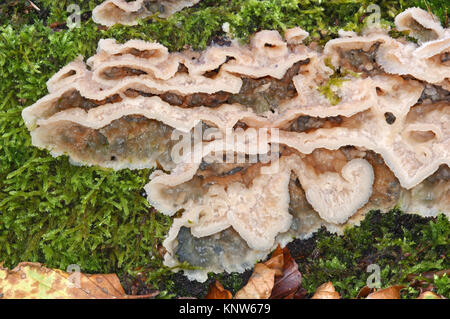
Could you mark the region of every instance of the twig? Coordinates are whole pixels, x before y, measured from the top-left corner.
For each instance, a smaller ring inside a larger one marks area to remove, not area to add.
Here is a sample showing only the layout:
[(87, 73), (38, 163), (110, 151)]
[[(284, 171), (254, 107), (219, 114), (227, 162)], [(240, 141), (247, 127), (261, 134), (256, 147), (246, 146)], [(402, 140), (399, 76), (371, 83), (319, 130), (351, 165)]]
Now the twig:
[(149, 294), (143, 295), (127, 295), (120, 299), (150, 299), (155, 297), (159, 295), (160, 293), (160, 291), (155, 291)]
[(41, 9), (37, 6), (30, 0), (28, 0), (29, 4), (35, 9), (38, 11), (41, 11)]
[(445, 27), (449, 26), (448, 25), (448, 19), (447, 8), (445, 8), (445, 19), (444, 24), (445, 22)]
[(417, 278), (418, 277), (422, 277), (429, 280), (433, 279), (436, 274), (437, 277), (441, 277), (445, 275), (450, 275), (450, 269), (445, 269), (447, 270), (434, 271), (430, 271), (419, 274), (410, 274), (407, 276), (407, 280), (410, 281), (411, 281)]

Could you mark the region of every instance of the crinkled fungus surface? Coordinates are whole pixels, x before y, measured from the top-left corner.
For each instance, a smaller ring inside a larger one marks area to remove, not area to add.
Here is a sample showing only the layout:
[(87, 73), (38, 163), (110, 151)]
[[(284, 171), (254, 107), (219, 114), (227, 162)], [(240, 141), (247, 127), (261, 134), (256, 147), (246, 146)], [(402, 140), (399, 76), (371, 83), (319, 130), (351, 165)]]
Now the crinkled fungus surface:
[[(278, 32), (266, 30), (255, 34), (247, 46), (235, 41), (223, 46), (214, 45), (201, 52), (189, 50), (170, 53), (163, 45), (134, 40), (121, 44), (112, 39), (100, 40), (97, 54), (84, 62), (81, 57), (64, 67), (48, 81), (49, 94), (23, 111), (23, 118), (31, 132), (33, 145), (50, 150), (55, 157), (66, 153), (74, 163), (115, 168), (155, 168), (146, 189), (149, 202), (163, 214), (174, 216), (174, 222), (164, 243), (166, 249), (165, 264), (173, 267), (184, 261), (201, 268), (184, 272), (192, 279), (206, 280), (208, 272), (243, 271), (265, 256), (278, 244), (284, 245), (294, 238), (306, 238), (323, 225), (333, 232), (340, 232), (346, 226), (358, 223), (370, 209), (387, 209), (399, 204), (406, 212), (434, 216), (440, 212), (450, 215), (450, 107), (449, 78), (450, 31), (439, 26), (434, 17), (419, 9), (412, 7), (396, 18), (398, 30), (408, 30), (418, 43), (391, 38), (385, 30), (366, 30), (360, 35), (341, 32), (341, 37), (330, 41), (322, 48), (302, 44), (308, 34), (300, 28), (286, 30), (283, 38)], [(109, 18), (128, 23), (136, 18), (145, 2), (107, 1), (95, 11), (97, 21), (112, 23)], [(181, 141), (188, 146), (179, 148)]]
[(201, 0), (137, 0), (133, 1), (123, 0), (108, 0), (97, 6), (93, 11), (93, 18), (94, 22), (110, 27), (115, 24), (136, 25), (138, 20), (149, 16), (156, 15), (163, 17), (167, 17), (184, 8), (192, 6), (199, 2)]

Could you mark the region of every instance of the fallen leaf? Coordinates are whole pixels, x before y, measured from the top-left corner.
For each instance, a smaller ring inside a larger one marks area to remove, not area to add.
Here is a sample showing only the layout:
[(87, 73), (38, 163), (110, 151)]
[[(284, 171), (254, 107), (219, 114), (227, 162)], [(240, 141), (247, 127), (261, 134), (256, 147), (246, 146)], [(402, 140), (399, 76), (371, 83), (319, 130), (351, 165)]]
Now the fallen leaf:
[[(305, 288), (301, 287), (300, 287), (297, 292), (293, 295), (293, 299), (306, 299), (307, 294), (308, 296), (308, 292)], [(286, 297), (285, 299), (287, 299)]]
[(401, 298), (400, 294), (400, 290), (406, 287), (398, 285), (397, 285), (396, 286), (392, 286), (384, 289), (378, 290), (368, 295), (366, 299), (399, 299)]
[(205, 299), (232, 299), (232, 295), (230, 291), (226, 290), (220, 282), (216, 280), (215, 283), (211, 284), (209, 288), (208, 294), (206, 295)]
[[(247, 284), (235, 295), (235, 299), (285, 299), (302, 298), (306, 295), (305, 291), (299, 292), (301, 286), (302, 278), (301, 274), (298, 269), (298, 265), (292, 257), (288, 248), (282, 249), (279, 244), (273, 253), (270, 259), (263, 263), (259, 263), (255, 265), (254, 271)], [(213, 290), (210, 286), (210, 292)]]
[[(276, 275), (275, 280), (274, 286), (270, 298), (273, 299), (293, 299), (295, 295), (301, 286), (302, 282), (302, 277), (297, 264), (291, 255), (289, 250), (286, 246), (282, 251), (280, 247), (282, 253), (283, 259), (282, 275), (280, 276)], [(279, 254), (279, 250), (275, 252)]]
[(366, 298), (369, 294), (373, 292), (375, 290), (372, 288), (367, 287), (369, 286), (365, 286), (362, 288), (361, 289), (356, 297), (356, 299), (362, 299)]
[(312, 298), (313, 299), (340, 299), (340, 295), (339, 294), (335, 289), (332, 283), (333, 282), (327, 282), (318, 287), (315, 293)]
[(420, 294), (417, 299), (445, 299), (441, 297), (441, 296), (434, 293), (430, 291), (427, 291)]
[(90, 275), (79, 273), (67, 273), (60, 270), (47, 268), (38, 263), (33, 263), (23, 262), (12, 270), (6, 268), (0, 267), (0, 294), (3, 299), (98, 299), (125, 298), (130, 299), (154, 297), (158, 292), (144, 296), (127, 296), (116, 274), (106, 274)]
[(285, 261), (284, 258), (284, 251), (279, 244), (276, 249), (273, 253), (270, 259), (263, 263), (266, 265), (266, 266), (274, 270), (275, 270), (275, 275), (278, 276), (282, 276), (283, 274), (283, 269)]
[(259, 263), (255, 265), (254, 271), (249, 280), (247, 284), (240, 290), (235, 294), (235, 299), (267, 299), (270, 297), (274, 284), (276, 271), (268, 267), (263, 263)]

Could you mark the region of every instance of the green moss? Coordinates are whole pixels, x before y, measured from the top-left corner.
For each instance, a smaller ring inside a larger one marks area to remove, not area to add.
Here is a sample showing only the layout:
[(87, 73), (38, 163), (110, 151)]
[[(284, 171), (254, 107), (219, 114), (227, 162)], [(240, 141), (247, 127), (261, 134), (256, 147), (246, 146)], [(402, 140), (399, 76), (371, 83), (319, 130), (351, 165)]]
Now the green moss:
[(343, 82), (347, 81), (349, 80), (342, 77), (331, 77), (327, 82), (325, 85), (321, 86), (318, 87), (318, 91), (328, 99), (332, 106), (338, 105), (341, 100), (341, 97), (337, 94), (336, 89), (342, 86)]
[[(401, 284), (406, 287), (402, 292), (402, 298), (416, 298), (419, 294), (419, 289), (408, 275), (414, 274), (416, 280), (421, 280), (433, 286), (436, 293), (449, 297), (450, 293), (449, 279), (447, 275), (430, 279), (424, 278), (421, 273), (449, 269), (450, 263), (449, 259), (450, 251), (449, 241), (450, 222), (444, 215), (440, 215), (436, 218), (424, 218), (417, 215), (404, 214), (396, 208), (386, 213), (375, 211), (370, 212), (360, 226), (347, 229), (342, 236), (329, 233), (323, 228), (308, 240), (296, 240), (288, 245), (292, 255), (298, 264), (303, 278), (303, 286), (312, 295), (320, 284), (331, 281), (343, 298), (355, 298), (362, 287), (366, 286), (368, 277), (374, 272), (367, 272), (367, 267), (373, 263), (380, 267), (381, 287)], [(193, 296), (202, 299), (206, 294), (210, 284), (217, 280), (221, 282), (223, 286), (234, 294), (247, 282), (253, 270), (249, 270), (242, 274), (233, 273), (209, 274), (208, 279), (205, 283), (191, 282), (180, 273), (170, 275), (164, 288), (167, 294), (171, 296)]]
[(0, 260), (5, 261), (5, 266), (14, 267), (19, 261), (35, 261), (42, 262), (49, 266), (64, 269), (71, 264), (78, 264), (84, 272), (130, 272), (139, 267), (154, 269), (164, 269), (156, 247), (165, 235), (171, 222), (169, 218), (153, 211), (141, 193), (144, 185), (148, 182), (149, 170), (135, 171), (125, 170), (118, 172), (92, 167), (79, 167), (71, 165), (66, 157), (54, 158), (45, 151), (32, 147), (30, 135), (21, 118), (21, 110), (47, 93), (45, 84), (51, 75), (80, 54), (91, 56), (95, 51), (100, 34), (92, 22), (87, 22), (85, 27), (61, 32), (54, 32), (39, 21), (31, 25), (25, 25), (18, 28), (11, 26), (0, 26), (0, 59), (1, 73), (0, 94), (3, 98), (0, 103)]
[[(193, 8), (188, 8), (166, 20), (155, 17), (150, 17), (144, 20), (137, 26), (132, 27), (122, 26), (115, 26), (102, 33), (102, 37), (114, 37), (122, 41), (134, 38), (159, 41), (173, 50), (179, 50), (188, 45), (196, 49), (205, 47), (212, 37), (225, 34), (222, 30), (223, 23), (228, 22), (233, 35), (245, 41), (255, 32), (264, 29), (273, 29), (281, 31), (294, 26), (300, 26), (310, 32), (312, 39), (317, 40), (323, 43), (331, 38), (336, 37), (339, 29), (358, 31), (362, 28), (373, 11), (368, 11), (369, 5), (376, 4), (380, 6), (381, 23), (387, 26), (392, 26), (394, 17), (400, 12), (409, 7), (416, 6), (429, 10), (436, 14), (443, 24), (447, 23), (446, 0), (380, 0), (376, 1), (366, 0), (331, 0), (327, 1), (317, 0), (203, 0)], [(0, 20), (4, 25), (11, 24), (19, 28), (25, 24), (32, 24), (40, 20), (48, 24), (58, 22), (63, 24), (71, 13), (65, 9), (71, 4), (79, 4), (84, 22), (89, 21), (90, 11), (103, 0), (80, 0), (76, 1), (68, 0), (57, 1), (49, 0), (35, 0), (34, 3), (42, 10), (38, 12), (31, 8), (26, 0), (15, 0), (10, 3), (0, 5)], [(83, 24), (83, 28), (96, 29), (92, 26)]]
[[(450, 250), (449, 239), (450, 225), (449, 221), (444, 215), (440, 215), (436, 220), (429, 220), (416, 216), (403, 214), (396, 209), (386, 214), (371, 212), (359, 227), (354, 227), (346, 230), (343, 236), (331, 235), (323, 230), (316, 234), (314, 239), (317, 243), (311, 251), (303, 252), (307, 257), (299, 261), (299, 267), (303, 274), (304, 286), (311, 294), (322, 283), (331, 281), (344, 298), (354, 298), (361, 288), (365, 286), (370, 273), (366, 271), (368, 265), (375, 264), (380, 267), (382, 288), (395, 284), (409, 285), (407, 275), (412, 274), (419, 274), (425, 272), (446, 269), (450, 268)], [(434, 280), (435, 285), (440, 294), (449, 297), (449, 291), (446, 285), (448, 278), (442, 277)], [(415, 297), (418, 292), (415, 288), (404, 291), (404, 297)]]
[[(222, 23), (229, 22), (232, 33), (246, 42), (253, 32), (263, 29), (281, 30), (298, 25), (311, 32), (311, 40), (325, 41), (337, 35), (338, 29), (359, 30), (364, 22), (367, 6), (373, 1), (359, 0), (346, 1), (294, 0), (206, 0), (167, 19), (148, 18), (135, 27), (117, 26), (104, 30), (91, 22), (90, 11), (103, 0), (32, 0), (42, 10), (36, 11), (24, 0), (14, 0), (0, 3), (0, 154), (0, 261), (5, 261), (5, 266), (12, 267), (21, 261), (38, 261), (52, 267), (64, 269), (70, 264), (78, 264), (84, 272), (115, 272), (122, 274), (144, 273), (147, 281), (155, 287), (164, 287), (170, 292), (176, 291), (173, 275), (164, 267), (158, 249), (171, 223), (170, 219), (152, 210), (142, 194), (142, 187), (148, 182), (149, 170), (115, 172), (95, 167), (79, 167), (71, 165), (66, 157), (52, 158), (48, 152), (32, 147), (30, 135), (21, 118), (21, 110), (47, 94), (46, 81), (62, 67), (80, 55), (88, 57), (94, 54), (99, 39), (112, 37), (122, 41), (134, 38), (160, 42), (168, 46), (170, 50), (179, 50), (189, 45), (196, 49), (203, 48), (215, 37), (223, 36)], [(320, 247), (327, 256), (336, 255), (321, 261), (320, 265), (340, 278), (342, 286), (348, 284), (346, 295), (353, 295), (364, 279), (357, 279), (360, 273), (343, 269), (343, 265), (352, 266), (351, 258), (365, 255), (359, 246), (368, 248), (372, 238), (368, 232), (350, 232), (343, 238), (321, 235)], [(441, 243), (449, 240), (441, 232), (449, 227), (441, 220), (432, 228), (426, 226), (420, 234), (436, 243), (433, 249), (425, 249), (417, 259), (412, 258), (406, 266), (418, 265), (416, 270), (446, 267), (448, 261), (437, 258), (438, 251), (444, 252)], [(383, 23), (392, 25), (393, 17), (405, 8), (416, 4), (426, 9), (427, 5), (446, 22), (445, 0), (425, 1), (393, 1), (374, 1), (380, 5)], [(63, 25), (70, 13), (65, 9), (72, 3), (81, 5), (82, 27), (69, 30)], [(401, 249), (414, 251), (418, 244), (415, 231), (394, 240)], [(331, 278), (329, 273), (318, 271), (316, 276), (306, 271), (305, 282), (310, 292), (320, 279)], [(227, 283), (235, 291), (244, 281), (240, 275), (232, 275)], [(385, 278), (399, 279), (398, 269), (390, 265)], [(348, 249), (339, 250), (340, 244), (354, 249), (356, 256), (349, 256)], [(380, 249), (390, 249), (387, 238), (385, 242), (379, 241)], [(439, 284), (444, 287), (444, 278)]]
[(325, 59), (325, 65), (331, 69), (333, 73), (324, 85), (319, 86), (317, 89), (320, 93), (326, 97), (333, 106), (337, 105), (341, 100), (341, 98), (336, 91), (340, 87), (341, 87), (344, 82), (350, 80), (350, 77), (359, 78), (361, 74), (344, 68), (335, 69), (335, 68), (331, 63), (330, 59)]
[(441, 276), (442, 277), (434, 276), (434, 283), (437, 288), (437, 294), (439, 294), (447, 297), (447, 299), (450, 295), (450, 277), (447, 276), (447, 274), (443, 274), (445, 275)]

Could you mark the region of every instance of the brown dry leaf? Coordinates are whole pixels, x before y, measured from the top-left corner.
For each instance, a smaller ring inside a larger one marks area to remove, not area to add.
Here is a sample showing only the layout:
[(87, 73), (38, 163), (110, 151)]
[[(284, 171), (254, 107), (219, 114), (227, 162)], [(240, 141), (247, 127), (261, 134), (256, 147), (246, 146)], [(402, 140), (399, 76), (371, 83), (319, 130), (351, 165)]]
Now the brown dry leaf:
[(318, 287), (315, 293), (312, 298), (313, 299), (340, 299), (340, 295), (339, 294), (335, 289), (332, 283), (333, 282), (327, 282)]
[(240, 290), (236, 294), (234, 298), (237, 299), (267, 299), (270, 297), (274, 284), (276, 271), (268, 267), (263, 263), (259, 263), (255, 265), (254, 271), (247, 284)]
[(396, 286), (392, 286), (384, 289), (378, 290), (368, 295), (366, 299), (399, 299), (401, 298), (400, 294), (400, 290), (406, 287), (398, 285), (397, 285)]
[[(286, 246), (283, 250), (277, 248), (273, 256), (271, 259), (278, 257), (275, 253), (282, 252), (283, 259), (282, 276), (276, 275), (275, 280), (274, 286), (270, 298), (273, 299), (292, 299), (297, 292), (301, 286), (302, 282), (302, 277), (297, 264), (291, 255), (289, 250)], [(267, 265), (267, 261), (265, 264)]]
[(127, 296), (116, 274), (106, 274), (90, 275), (79, 273), (67, 273), (60, 270), (47, 268), (38, 263), (33, 263), (23, 262), (12, 270), (6, 268), (0, 267), (0, 295), (4, 299), (97, 299), (126, 298), (148, 298), (153, 297), (159, 293), (145, 296)]
[(208, 294), (206, 295), (205, 299), (232, 299), (232, 295), (230, 291), (226, 290), (220, 282), (216, 280), (215, 283), (211, 284), (209, 288)]
[(356, 298), (357, 299), (362, 299), (366, 298), (369, 294), (373, 292), (375, 290), (372, 288), (367, 287), (369, 286), (364, 286), (359, 292)]
[(284, 262), (284, 251), (279, 244), (276, 249), (273, 253), (270, 259), (263, 263), (266, 265), (266, 266), (274, 270), (275, 270), (275, 275), (278, 276), (282, 276), (283, 274)]
[(287, 246), (283, 250), (279, 244), (273, 253), (270, 259), (265, 262), (255, 265), (254, 271), (247, 284), (235, 296), (236, 299), (266, 299), (270, 297), (272, 299), (292, 299), (299, 290), (301, 283), (301, 274), (298, 269), (298, 265), (292, 257)]
[(444, 299), (443, 297), (434, 293), (430, 291), (425, 291), (419, 295), (417, 299)]
[[(306, 298), (308, 294), (308, 292), (305, 288), (301, 287), (300, 287), (297, 292), (293, 295), (293, 299), (306, 299)], [(287, 297), (284, 299), (288, 299)]]

